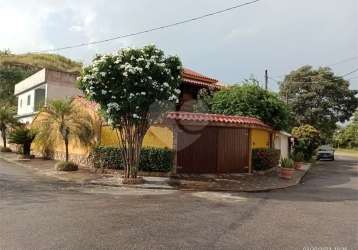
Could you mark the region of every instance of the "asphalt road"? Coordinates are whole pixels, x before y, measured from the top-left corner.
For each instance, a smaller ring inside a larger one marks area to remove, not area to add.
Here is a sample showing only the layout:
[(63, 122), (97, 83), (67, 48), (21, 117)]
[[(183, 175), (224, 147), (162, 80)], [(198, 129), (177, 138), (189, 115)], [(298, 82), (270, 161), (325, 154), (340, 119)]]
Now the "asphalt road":
[(303, 184), (289, 189), (266, 193), (244, 194), (168, 191), (151, 191), (115, 188), (80, 186), (34, 175), (28, 170), (0, 161), (0, 249), (358, 249), (358, 160), (339, 158), (334, 162), (322, 162), (306, 175)]

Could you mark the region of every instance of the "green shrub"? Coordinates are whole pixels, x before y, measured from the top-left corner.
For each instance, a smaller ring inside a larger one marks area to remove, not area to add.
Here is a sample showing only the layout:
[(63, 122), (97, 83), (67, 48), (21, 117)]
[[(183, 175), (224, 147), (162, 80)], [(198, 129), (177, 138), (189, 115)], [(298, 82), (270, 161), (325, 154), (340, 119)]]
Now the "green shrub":
[[(139, 171), (156, 172), (169, 172), (172, 168), (172, 164), (173, 154), (171, 150), (167, 149), (154, 148), (147, 147), (143, 148), (142, 147), (139, 166)], [(124, 169), (121, 153), (119, 148), (98, 146), (94, 148), (91, 154), (90, 159), (92, 163), (94, 168), (117, 169)]]
[(14, 144), (21, 145), (23, 154), (28, 157), (30, 156), (31, 149), (31, 145), (36, 136), (36, 132), (33, 130), (29, 129), (25, 127), (18, 127), (9, 134), (9, 142)]
[(293, 160), (289, 158), (283, 158), (285, 159), (281, 159), (280, 164), (282, 168), (284, 168), (293, 169), (295, 165)]
[(320, 136), (320, 132), (316, 129), (310, 125), (301, 125), (303, 126), (293, 128), (292, 133), (293, 136), (297, 138), (297, 142), (294, 147), (294, 153), (302, 152), (304, 155), (304, 159), (305, 161), (309, 161), (313, 156), (315, 154), (315, 150), (317, 149), (320, 144), (321, 139)]
[(254, 170), (258, 171), (262, 171), (270, 169), (278, 166), (280, 158), (280, 150), (264, 148), (260, 148), (256, 149), (253, 149), (252, 154), (252, 166)]
[(167, 172), (171, 171), (172, 167), (173, 154), (171, 150), (166, 149), (154, 148), (143, 148), (141, 152), (141, 154), (139, 166), (139, 170), (144, 171), (150, 172), (154, 171), (155, 172)]
[(296, 162), (304, 162), (305, 158), (305, 156), (303, 152), (296, 152), (292, 154), (292, 159)]
[(55, 169), (58, 171), (64, 171), (68, 172), (73, 171), (77, 171), (78, 169), (78, 165), (72, 162), (59, 162), (55, 165)]
[(0, 147), (0, 152), (7, 153), (8, 152), (12, 152), (12, 150), (10, 148), (6, 147)]

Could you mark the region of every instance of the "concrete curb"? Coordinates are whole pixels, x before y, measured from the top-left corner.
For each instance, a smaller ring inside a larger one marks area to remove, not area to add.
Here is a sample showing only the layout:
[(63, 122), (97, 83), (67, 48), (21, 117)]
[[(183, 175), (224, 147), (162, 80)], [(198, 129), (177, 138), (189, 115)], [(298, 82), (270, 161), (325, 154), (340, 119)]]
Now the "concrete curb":
[(157, 187), (151, 187), (149, 186), (145, 187), (138, 185), (133, 185), (115, 184), (97, 183), (93, 183), (89, 182), (85, 184), (88, 185), (100, 186), (109, 187), (115, 187), (128, 188), (139, 189), (156, 190), (169, 190), (173, 191), (178, 190), (177, 188), (170, 186), (170, 188), (168, 187), (162, 186), (164, 187), (155, 186)]
[(248, 189), (237, 190), (233, 189), (223, 188), (184, 188), (177, 187), (177, 189), (184, 191), (198, 191), (227, 192), (240, 192), (253, 193), (268, 192), (272, 191), (285, 189), (296, 186), (301, 183), (302, 179), (304, 178), (311, 168), (312, 164), (310, 162), (309, 164), (305, 164), (306, 166), (306, 170), (300, 172), (304, 173), (293, 183), (273, 188), (272, 187), (268, 188)]

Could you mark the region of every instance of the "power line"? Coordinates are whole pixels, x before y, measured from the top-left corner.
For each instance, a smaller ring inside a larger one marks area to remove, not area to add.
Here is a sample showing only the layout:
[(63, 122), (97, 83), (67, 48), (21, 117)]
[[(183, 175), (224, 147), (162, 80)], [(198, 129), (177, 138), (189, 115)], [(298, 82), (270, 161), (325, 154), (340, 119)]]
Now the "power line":
[[(308, 83), (314, 84), (315, 83), (336, 83), (336, 81), (308, 81), (304, 82), (300, 81), (288, 81), (291, 83), (303, 84)], [(272, 80), (278, 84), (281, 84), (283, 81), (284, 80), (280, 81), (274, 78), (270, 77), (267, 77)], [(348, 81), (358, 78), (358, 75), (357, 77), (353, 77), (353, 78), (346, 79), (346, 81)], [(340, 77), (344, 77), (342, 76), (337, 76)], [(354, 73), (353, 71), (352, 73)], [(357, 70), (358, 72), (358, 69)]]
[(239, 8), (242, 7), (253, 4), (262, 0), (255, 0), (253, 1), (252, 1), (237, 5), (221, 10), (220, 10), (213, 12), (200, 16), (199, 16), (170, 24), (157, 27), (146, 29), (142, 31), (127, 34), (123, 35), (119, 35), (114, 37), (96, 41), (88, 42), (72, 45), (57, 48), (37, 51), (38, 53), (47, 52), (52, 52), (76, 48), (108, 42), (124, 38), (131, 37), (155, 31), (169, 28), (187, 23), (193, 22), (196, 21), (212, 16), (231, 11)]
[(350, 81), (348, 80), (358, 79), (358, 76), (353, 77), (346, 80)]
[(358, 72), (358, 68), (354, 69), (354, 70), (343, 75), (340, 77), (345, 77), (352, 74), (356, 72)]
[(342, 60), (335, 63), (333, 63), (326, 66), (328, 67), (334, 66), (344, 63), (358, 59), (358, 56), (354, 56), (354, 57), (347, 58)]
[[(330, 67), (338, 65), (344, 63), (351, 61), (356, 60), (358, 59), (358, 54), (357, 56), (349, 57), (341, 60), (334, 63), (323, 66), (324, 67)], [(280, 78), (286, 76), (284, 75), (276, 75), (278, 76), (274, 76)]]

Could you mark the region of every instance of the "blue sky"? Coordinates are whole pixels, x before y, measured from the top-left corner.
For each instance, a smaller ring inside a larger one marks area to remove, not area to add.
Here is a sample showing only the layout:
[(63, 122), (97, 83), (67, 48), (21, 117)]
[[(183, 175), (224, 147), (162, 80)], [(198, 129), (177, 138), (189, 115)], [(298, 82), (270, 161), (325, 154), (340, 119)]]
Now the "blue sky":
[[(270, 76), (277, 79), (300, 66), (310, 64), (314, 66), (329, 65), (350, 57), (358, 56), (358, 0), (262, 0), (258, 3), (207, 19), (165, 30), (100, 45), (62, 51), (58, 53), (88, 64), (96, 53), (112, 52), (126, 46), (142, 46), (153, 42), (168, 53), (179, 55), (186, 66), (216, 78), (226, 83), (238, 82), (252, 75), (262, 81), (265, 68), (269, 70)], [(73, 1), (41, 0), (13, 1), (0, 0), (0, 48), (8, 48), (17, 53), (29, 52), (102, 39), (117, 35), (139, 31), (149, 27), (159, 26), (206, 13), (215, 10), (229, 7), (246, 1), (222, 0), (183, 0), (179, 1), (151, 0), (101, 0), (81, 0)], [(358, 59), (332, 66), (337, 74), (342, 75), (358, 67)], [(358, 72), (346, 78), (357, 77), (351, 81), (352, 90), (358, 88)], [(277, 84), (270, 80), (270, 89), (277, 90)]]

